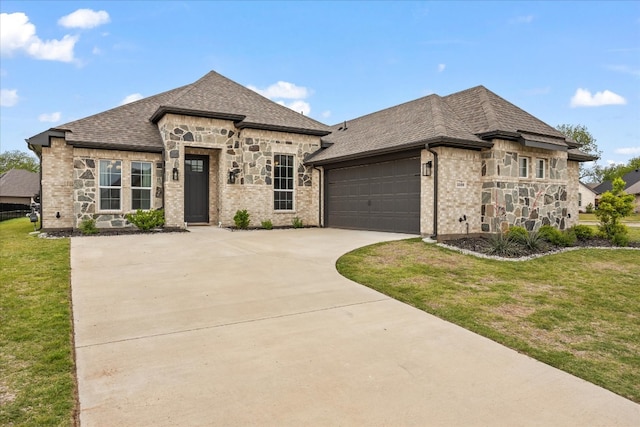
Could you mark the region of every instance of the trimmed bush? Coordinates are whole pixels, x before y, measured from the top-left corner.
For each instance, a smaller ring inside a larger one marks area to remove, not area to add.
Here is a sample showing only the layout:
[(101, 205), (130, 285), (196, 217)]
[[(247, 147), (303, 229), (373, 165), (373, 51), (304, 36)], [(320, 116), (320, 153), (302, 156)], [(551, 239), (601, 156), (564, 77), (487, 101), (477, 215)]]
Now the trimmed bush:
[(543, 239), (556, 246), (566, 247), (574, 245), (576, 240), (576, 234), (570, 231), (563, 232), (554, 227), (547, 225), (540, 227), (539, 233)]
[(303, 221), (297, 216), (293, 218), (292, 223), (293, 227), (296, 228), (302, 228), (303, 226)]
[(526, 238), (527, 238), (529, 233), (528, 232), (524, 227), (518, 226), (513, 226), (508, 229), (507, 236), (508, 236), (520, 242), (524, 242)]
[(237, 228), (242, 229), (247, 229), (249, 226), (251, 220), (250, 219), (250, 215), (246, 209), (242, 210), (238, 210), (234, 216), (233, 219)]
[(263, 228), (267, 230), (271, 230), (273, 228), (273, 224), (271, 220), (265, 220), (261, 222), (262, 229)]
[(594, 230), (590, 227), (585, 225), (577, 225), (573, 227), (569, 230), (572, 230), (575, 235), (577, 239), (583, 241), (591, 239), (596, 234)]
[(155, 228), (162, 227), (165, 221), (164, 218), (164, 213), (162, 209), (145, 211), (145, 210), (138, 209), (135, 214), (126, 214), (125, 217), (130, 223), (134, 225), (139, 229), (143, 231), (148, 231)]

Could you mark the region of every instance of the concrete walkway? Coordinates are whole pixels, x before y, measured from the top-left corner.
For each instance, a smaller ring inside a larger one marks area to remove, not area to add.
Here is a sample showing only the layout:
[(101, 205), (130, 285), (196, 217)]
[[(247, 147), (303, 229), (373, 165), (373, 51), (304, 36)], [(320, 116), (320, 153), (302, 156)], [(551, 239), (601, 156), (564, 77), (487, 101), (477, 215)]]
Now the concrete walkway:
[(341, 277), (334, 269), (335, 260), (348, 250), (375, 242), (409, 237), (404, 235), (329, 229), (314, 229), (235, 232), (205, 227), (188, 232), (157, 235), (71, 238), (72, 285), (81, 426), (304, 426), (640, 426), (640, 406), (616, 395)]

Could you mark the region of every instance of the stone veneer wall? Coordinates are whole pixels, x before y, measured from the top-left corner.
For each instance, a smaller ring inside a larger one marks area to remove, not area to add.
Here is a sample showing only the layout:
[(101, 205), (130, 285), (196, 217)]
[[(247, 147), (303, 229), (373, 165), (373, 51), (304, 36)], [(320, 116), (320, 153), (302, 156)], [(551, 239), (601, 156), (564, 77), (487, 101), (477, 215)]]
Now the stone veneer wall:
[[(163, 191), (162, 170), (157, 168), (157, 164), (162, 158), (159, 153), (148, 153), (125, 151), (90, 149), (84, 148), (75, 148), (73, 152), (73, 175), (74, 179), (73, 202), (74, 228), (79, 226), (84, 219), (95, 219), (97, 228), (119, 228), (131, 226), (125, 219), (126, 214), (134, 211), (131, 207), (131, 161), (152, 162), (151, 210), (163, 207), (162, 198)], [(117, 211), (100, 210), (98, 197), (99, 171), (99, 160), (118, 160), (122, 162), (122, 170), (121, 209)]]
[[(569, 227), (573, 222), (569, 216), (569, 206), (574, 202), (568, 199), (568, 191), (572, 191), (577, 198), (577, 179), (575, 189), (568, 187), (570, 177), (566, 152), (527, 148), (516, 142), (496, 140), (493, 148), (482, 152), (481, 171), (482, 178), (481, 227), (482, 232), (494, 232), (503, 231), (512, 225), (522, 226), (530, 230), (537, 230), (543, 225), (551, 225), (563, 229)], [(528, 178), (519, 178), (518, 161), (520, 155), (530, 158)], [(546, 178), (540, 179), (535, 178), (536, 159), (546, 159)], [(578, 214), (570, 214), (575, 219)], [(575, 203), (577, 213), (577, 199)]]
[[(42, 147), (42, 155), (41, 170), (42, 176), (41, 217), (43, 229), (66, 229), (75, 227), (73, 196), (74, 181), (73, 176), (73, 147), (69, 146), (63, 138), (51, 138), (50, 147)], [(59, 213), (59, 218), (56, 218), (56, 213)]]
[[(271, 131), (235, 128), (233, 121), (168, 114), (158, 124), (166, 149), (165, 159), (166, 171), (165, 199), (167, 226), (184, 226), (184, 180), (173, 181), (170, 176), (174, 165), (183, 170), (185, 150), (190, 153), (194, 149), (200, 149), (199, 154), (210, 152), (210, 188), (215, 185), (217, 194), (210, 198), (210, 223), (215, 224), (219, 222), (224, 226), (234, 226), (233, 217), (237, 210), (247, 209), (251, 215), (252, 225), (259, 226), (262, 220), (271, 220), (275, 226), (289, 226), (296, 215), (307, 225), (318, 225), (319, 198), (318, 193), (318, 172), (303, 164), (303, 158), (320, 147), (320, 137)], [(273, 208), (273, 158), (274, 154), (290, 154), (295, 156), (297, 176), (295, 184), (294, 211), (276, 212)], [(232, 170), (236, 175), (235, 184), (230, 183), (229, 174)]]

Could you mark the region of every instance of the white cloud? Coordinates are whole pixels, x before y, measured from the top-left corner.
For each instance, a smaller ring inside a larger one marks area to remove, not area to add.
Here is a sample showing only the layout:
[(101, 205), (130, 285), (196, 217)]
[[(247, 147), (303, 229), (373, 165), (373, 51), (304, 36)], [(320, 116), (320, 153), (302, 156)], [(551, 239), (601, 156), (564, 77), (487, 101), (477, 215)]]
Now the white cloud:
[(45, 113), (38, 116), (38, 120), (41, 122), (48, 122), (52, 123), (60, 121), (61, 116), (61, 112), (56, 112), (49, 114)]
[(127, 95), (120, 103), (120, 105), (124, 105), (130, 103), (144, 98), (142, 94), (138, 93), (132, 93), (134, 94)]
[(511, 24), (528, 24), (534, 21), (534, 16), (532, 15), (527, 15), (525, 16), (518, 16), (509, 20), (510, 25)]
[(265, 89), (260, 89), (252, 85), (246, 86), (250, 89), (269, 99), (303, 99), (308, 97), (311, 93), (311, 91), (305, 87), (297, 86), (292, 83), (282, 81), (278, 81), (277, 83), (271, 85)]
[(321, 113), (321, 117), (327, 119), (325, 118), (329, 118), (331, 115), (331, 111), (329, 110), (327, 110)]
[(98, 55), (102, 53), (102, 51), (97, 46), (92, 49), (92, 53), (95, 55)]
[(605, 90), (601, 92), (597, 92), (592, 95), (590, 91), (587, 89), (578, 88), (571, 100), (570, 107), (591, 107), (609, 105), (622, 105), (626, 104), (625, 98), (608, 90)]
[(438, 72), (443, 72), (445, 70), (446, 66), (446, 64), (441, 64), (443, 63), (439, 64), (438, 65)]
[(640, 155), (640, 146), (636, 147), (627, 147), (619, 148), (614, 150), (614, 153), (618, 154), (627, 155)]
[(304, 101), (300, 100), (295, 100), (289, 103), (285, 103), (284, 101), (278, 101), (277, 103), (281, 105), (285, 106), (293, 110), (294, 111), (301, 113), (306, 116), (308, 116), (311, 110), (310, 104)]
[(79, 9), (74, 12), (59, 19), (58, 24), (67, 28), (75, 28), (90, 29), (110, 22), (110, 15), (105, 11), (96, 11), (89, 9)]
[(17, 89), (0, 89), (0, 106), (5, 107), (11, 107), (17, 104), (19, 97), (17, 93)]
[(36, 34), (36, 26), (29, 22), (29, 18), (23, 13), (18, 12), (10, 14), (4, 13), (0, 14), (0, 49), (4, 55), (9, 56), (16, 52), (23, 51), (35, 59), (50, 60), (66, 62), (71, 62), (75, 59), (73, 50), (78, 39), (78, 36), (65, 35), (61, 40), (52, 40), (42, 41)]

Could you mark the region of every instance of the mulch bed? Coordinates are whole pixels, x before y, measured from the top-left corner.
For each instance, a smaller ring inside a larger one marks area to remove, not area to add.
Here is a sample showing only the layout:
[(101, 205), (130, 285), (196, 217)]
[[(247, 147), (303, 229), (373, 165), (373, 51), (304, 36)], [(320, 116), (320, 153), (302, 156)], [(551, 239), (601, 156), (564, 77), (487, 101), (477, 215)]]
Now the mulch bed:
[(116, 228), (112, 229), (106, 228), (102, 228), (95, 234), (84, 234), (78, 229), (68, 230), (43, 231), (40, 237), (53, 238), (76, 237), (86, 236), (84, 237), (99, 236), (133, 235), (136, 234), (156, 234), (165, 233), (184, 232), (188, 232), (188, 230), (179, 228), (164, 228), (154, 229), (147, 231), (143, 231), (136, 228)]
[[(482, 254), (489, 254), (491, 246), (490, 239), (486, 237), (466, 237), (458, 239), (441, 242), (444, 244), (465, 250)], [(538, 255), (555, 252), (565, 248), (556, 246), (543, 241), (539, 250), (533, 251), (523, 246), (519, 250), (518, 255), (502, 255), (503, 257), (514, 258), (528, 257)], [(586, 240), (577, 240), (572, 247), (576, 248), (589, 248), (593, 247), (608, 248), (617, 247), (606, 239), (594, 237)], [(640, 248), (640, 242), (630, 242), (627, 247)]]

